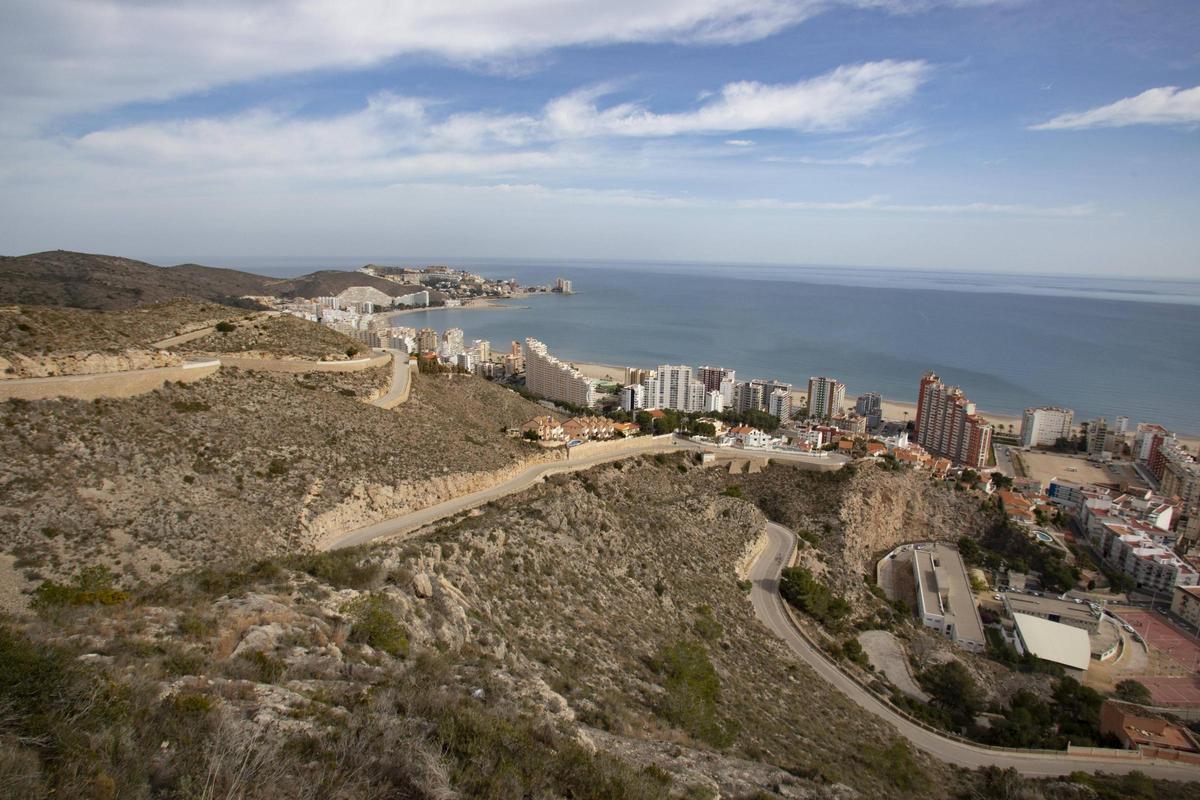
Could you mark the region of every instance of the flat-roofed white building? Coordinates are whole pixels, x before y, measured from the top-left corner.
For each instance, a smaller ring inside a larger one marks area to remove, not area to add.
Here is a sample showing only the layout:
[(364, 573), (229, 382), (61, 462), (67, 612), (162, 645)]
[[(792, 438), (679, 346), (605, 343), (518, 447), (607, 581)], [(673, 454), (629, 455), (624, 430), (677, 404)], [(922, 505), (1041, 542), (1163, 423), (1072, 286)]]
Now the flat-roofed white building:
[(569, 365), (550, 355), (545, 345), (536, 339), (527, 338), (523, 349), (526, 377), (526, 388), (531, 392), (549, 400), (565, 402), (578, 407), (591, 407), (595, 401), (595, 391), (593, 382)]
[(940, 544), (918, 545), (913, 552), (912, 564), (916, 583), (917, 611), (924, 625), (944, 633), (957, 645), (973, 652), (984, 652), (986, 641), (968, 576), (959, 553), (948, 546)]
[(1028, 408), (1024, 411), (1021, 428), (1021, 443), (1023, 447), (1053, 446), (1059, 438), (1069, 438), (1073, 422), (1073, 410), (1055, 407)]
[(1043, 660), (1058, 664), (1081, 673), (1088, 669), (1091, 658), (1091, 652), (1088, 634), (1085, 630), (1024, 613), (1017, 613), (1013, 615), (1018, 649), (1023, 653), (1029, 653)]

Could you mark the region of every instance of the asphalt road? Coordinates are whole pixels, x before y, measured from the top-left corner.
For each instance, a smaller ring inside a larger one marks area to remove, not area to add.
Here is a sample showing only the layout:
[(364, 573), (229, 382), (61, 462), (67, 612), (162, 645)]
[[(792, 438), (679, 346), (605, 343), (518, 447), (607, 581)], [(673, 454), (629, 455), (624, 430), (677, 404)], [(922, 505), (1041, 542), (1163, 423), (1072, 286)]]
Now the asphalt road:
[(387, 409), (391, 409), (407, 400), (411, 378), (411, 372), (408, 353), (399, 350), (382, 348), (392, 354), (393, 373), (389, 390), (386, 394), (372, 401), (372, 405)]
[(769, 542), (751, 569), (752, 590), (751, 596), (756, 615), (824, 680), (856, 704), (890, 724), (914, 746), (945, 762), (971, 769), (989, 765), (1005, 768), (1011, 767), (1030, 778), (1064, 775), (1074, 771), (1125, 773), (1137, 770), (1157, 778), (1176, 780), (1200, 780), (1200, 767), (1145, 760), (1088, 757), (1063, 753), (1046, 754), (1005, 752), (975, 746), (941, 736), (906, 719), (846, 675), (801, 636), (785, 613), (778, 590), (780, 572), (795, 547), (795, 535), (785, 527), (769, 522), (767, 529)]
[(383, 521), (355, 530), (322, 544), (321, 549), (330, 550), (361, 545), (379, 538), (408, 532), (441, 519), (485, 504), (513, 493), (522, 491), (541, 481), (548, 475), (587, 469), (598, 464), (653, 452), (667, 452), (689, 447), (688, 443), (670, 439), (647, 439), (629, 447), (585, 456), (575, 455), (565, 460), (537, 464), (527, 467), (507, 481), (487, 489), (466, 495), (395, 518)]

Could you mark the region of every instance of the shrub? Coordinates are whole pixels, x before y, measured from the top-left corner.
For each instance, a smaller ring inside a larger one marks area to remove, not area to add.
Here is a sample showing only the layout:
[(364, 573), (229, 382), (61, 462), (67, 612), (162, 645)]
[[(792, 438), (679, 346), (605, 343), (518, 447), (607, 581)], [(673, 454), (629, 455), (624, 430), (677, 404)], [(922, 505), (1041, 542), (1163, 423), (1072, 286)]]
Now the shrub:
[(1138, 681), (1133, 679), (1126, 679), (1116, 683), (1114, 696), (1121, 700), (1133, 703), (1142, 704), (1150, 704), (1153, 699), (1150, 692), (1146, 686)]
[(216, 324), (215, 329), (218, 332), (225, 334), (232, 332), (236, 329), (235, 325), (226, 321), (221, 321)]
[(737, 485), (729, 485), (724, 491), (725, 496), (739, 499), (743, 497), (743, 492), (741, 487)]
[(263, 683), (274, 683), (281, 679), (286, 672), (288, 666), (281, 660), (260, 650), (241, 654), (240, 659), (246, 663), (252, 668), (256, 681)]
[(409, 645), (405, 631), (396, 617), (392, 604), (383, 595), (368, 595), (352, 601), (346, 608), (353, 621), (349, 641), (365, 644), (398, 658), (407, 657), (409, 650)]
[(917, 762), (908, 744), (902, 740), (898, 740), (884, 749), (871, 746), (864, 747), (861, 751), (865, 762), (872, 767), (873, 771), (887, 779), (894, 788), (904, 792), (915, 792), (927, 786), (928, 779)]
[(780, 593), (787, 602), (815, 619), (823, 625), (830, 628), (837, 628), (850, 611), (850, 606), (844, 599), (833, 595), (829, 588), (815, 580), (810, 571), (804, 568), (797, 567), (783, 569), (780, 582)]
[(116, 605), (128, 601), (128, 594), (113, 587), (115, 576), (104, 566), (96, 566), (81, 569), (70, 584), (60, 584), (52, 580), (44, 581), (36, 590), (33, 604), (36, 608), (47, 609), (71, 606), (100, 605)]
[(191, 413), (205, 411), (211, 409), (206, 403), (199, 401), (174, 401), (171, 406), (177, 411), (183, 413)]
[(720, 639), (724, 632), (720, 623), (714, 618), (712, 608), (706, 604), (696, 607), (697, 618), (693, 623), (693, 628), (700, 637), (710, 642)]
[(723, 748), (731, 744), (736, 734), (735, 724), (721, 720), (716, 712), (720, 689), (720, 680), (703, 646), (693, 641), (684, 640), (663, 649), (653, 661), (652, 666), (665, 677), (664, 685), (665, 693), (656, 711), (668, 721), (698, 739), (714, 747)]
[(374, 585), (380, 577), (382, 570), (377, 564), (360, 564), (361, 555), (357, 550), (343, 549), (307, 555), (293, 559), (292, 563), (298, 569), (337, 588), (363, 589)]

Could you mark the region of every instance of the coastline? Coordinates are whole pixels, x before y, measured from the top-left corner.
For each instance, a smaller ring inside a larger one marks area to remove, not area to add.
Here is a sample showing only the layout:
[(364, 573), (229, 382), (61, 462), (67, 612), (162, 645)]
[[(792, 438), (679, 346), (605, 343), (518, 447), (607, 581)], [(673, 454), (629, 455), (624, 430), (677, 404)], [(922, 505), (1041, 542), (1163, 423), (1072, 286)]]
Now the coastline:
[[(603, 380), (624, 381), (627, 367), (613, 364), (572, 361), (573, 366), (586, 377)], [(916, 401), (890, 400), (885, 398), (883, 402), (883, 417), (887, 420), (903, 421), (916, 419)], [(981, 409), (977, 412), (997, 429), (1007, 432), (1010, 425), (1013, 432), (1019, 432), (1022, 417), (1001, 413), (992, 413)], [(802, 400), (807, 402), (807, 391), (792, 390), (793, 405)], [(847, 407), (852, 407), (857, 397), (848, 395), (846, 399)]]
[(528, 309), (528, 306), (518, 305), (512, 305), (504, 301), (488, 298), (490, 299), (474, 300), (468, 301), (458, 306), (432, 306), (380, 312), (390, 317), (421, 313), (425, 313), (443, 310), (455, 311), (480, 309), (487, 310), (515, 310)]

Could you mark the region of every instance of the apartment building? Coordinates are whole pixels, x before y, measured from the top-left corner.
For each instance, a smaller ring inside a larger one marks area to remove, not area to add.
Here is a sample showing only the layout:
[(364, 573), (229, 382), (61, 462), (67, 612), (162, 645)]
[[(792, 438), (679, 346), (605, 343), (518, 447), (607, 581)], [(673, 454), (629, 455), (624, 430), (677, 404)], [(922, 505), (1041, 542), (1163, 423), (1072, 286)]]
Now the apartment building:
[(418, 352), (423, 353), (432, 353), (437, 352), (439, 344), (437, 330), (430, 328), (421, 328), (417, 333), (416, 337)]
[(545, 344), (535, 339), (526, 338), (522, 357), (525, 364), (526, 388), (531, 392), (549, 400), (562, 402), (581, 407), (591, 407), (595, 401), (595, 391), (593, 382), (569, 365), (550, 355)]
[(698, 379), (703, 385), (706, 391), (720, 390), (723, 381), (735, 381), (735, 370), (714, 366), (705, 365), (698, 368)]
[(768, 399), (768, 405), (767, 409), (768, 413), (774, 416), (782, 422), (788, 421), (791, 416), (791, 394), (790, 390), (780, 388), (772, 391)]
[(1073, 410), (1056, 407), (1027, 408), (1023, 414), (1020, 437), (1022, 447), (1051, 447), (1061, 438), (1070, 438), (1074, 415)]
[(927, 372), (920, 381), (915, 432), (916, 443), (933, 455), (945, 457), (956, 464), (979, 469), (987, 466), (991, 447), (991, 429), (986, 420), (975, 414), (975, 405), (967, 399), (960, 388), (945, 385), (934, 372)]
[(881, 423), (883, 411), (883, 400), (881, 394), (877, 392), (867, 392), (857, 397), (855, 405), (855, 412), (866, 419), (869, 426), (874, 429)]
[(705, 395), (704, 385), (694, 378), (692, 367), (684, 365), (664, 365), (658, 367), (655, 377), (647, 379), (644, 383), (646, 407), (677, 410), (687, 412), (704, 411)]
[(1172, 612), (1182, 619), (1187, 624), (1200, 631), (1200, 586), (1177, 586), (1174, 591), (1171, 608)]
[(834, 416), (842, 412), (845, 399), (845, 385), (836, 379), (829, 377), (810, 377), (808, 384), (808, 417), (825, 418)]
[(1169, 547), (1154, 538), (1158, 531), (1146, 525), (1132, 521), (1109, 520), (1102, 521), (1096, 526), (1099, 536), (1093, 539), (1105, 561), (1133, 579), (1137, 588), (1144, 592), (1172, 592), (1176, 586), (1194, 586), (1200, 583), (1200, 576), (1195, 568), (1175, 554)]
[(1200, 540), (1200, 464), (1176, 439), (1172, 438), (1164, 441), (1158, 450), (1161, 464), (1160, 493), (1167, 497), (1178, 498), (1179, 516), (1177, 528), (1181, 538), (1186, 541), (1185, 547), (1195, 546)]
[(627, 412), (635, 412), (645, 408), (645, 390), (643, 386), (639, 384), (631, 384), (622, 388), (620, 395), (620, 407)]

